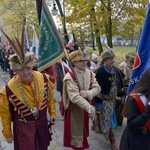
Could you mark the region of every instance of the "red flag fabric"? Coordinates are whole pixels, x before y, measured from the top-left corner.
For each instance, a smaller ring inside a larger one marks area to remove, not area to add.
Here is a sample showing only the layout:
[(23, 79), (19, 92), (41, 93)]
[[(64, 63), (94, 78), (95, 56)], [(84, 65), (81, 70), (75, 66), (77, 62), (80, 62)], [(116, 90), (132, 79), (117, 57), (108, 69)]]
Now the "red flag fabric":
[(57, 77), (57, 73), (55, 69), (54, 65), (53, 65), (49, 67), (43, 71), (41, 72), (48, 74), (51, 82), (54, 84), (55, 84)]

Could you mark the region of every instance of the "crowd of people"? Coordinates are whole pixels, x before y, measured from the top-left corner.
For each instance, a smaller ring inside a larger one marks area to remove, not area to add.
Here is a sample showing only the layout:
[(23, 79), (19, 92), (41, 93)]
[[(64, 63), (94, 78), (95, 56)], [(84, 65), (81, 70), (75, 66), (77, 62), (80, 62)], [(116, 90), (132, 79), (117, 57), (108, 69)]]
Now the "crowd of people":
[[(91, 119), (92, 123), (91, 129), (103, 136), (110, 144), (110, 150), (149, 150), (149, 132), (150, 126), (149, 122), (150, 110), (149, 97), (150, 68), (146, 71), (131, 93), (127, 96), (127, 90), (134, 61), (135, 54), (130, 52), (125, 54), (125, 60), (117, 66), (115, 64), (115, 54), (113, 50), (108, 47), (102, 52), (100, 57), (94, 53), (90, 54), (87, 49), (81, 50), (76, 42), (74, 45), (72, 42), (66, 45), (66, 49), (69, 60), (65, 57), (60, 60), (54, 65), (57, 72), (57, 77), (56, 90), (61, 94), (60, 111), (64, 124), (64, 132), (63, 143), (64, 147), (69, 147), (75, 150), (83, 150), (89, 148), (88, 138), (89, 134), (89, 119)], [(37, 150), (46, 150), (51, 140), (51, 125), (56, 123), (56, 114), (55, 101), (53, 95), (53, 86), (48, 75), (38, 71), (38, 61), (32, 52), (25, 52), (20, 48), (20, 52), (13, 47), (9, 47), (7, 51), (2, 44), (0, 50), (0, 63), (2, 70), (10, 73), (10, 79), (6, 85), (0, 89), (0, 115), (3, 129), (2, 132), (8, 143), (12, 143), (14, 140), (14, 150), (24, 150), (28, 149)], [(114, 128), (117, 126), (122, 126), (124, 116), (127, 118), (127, 124), (122, 136), (120, 146), (117, 145), (114, 132)], [(11, 127), (11, 122), (13, 122), (13, 131)]]
[[(89, 52), (85, 49), (81, 52), (73, 50), (71, 45), (71, 49), (67, 48), (70, 59), (72, 65), (73, 63), (73, 68), (75, 76), (71, 73), (72, 71), (70, 65), (65, 58), (62, 59), (62, 63), (56, 63), (56, 69), (58, 72), (59, 77), (57, 87), (58, 91), (62, 94), (62, 100), (60, 104), (60, 110), (62, 115), (64, 119), (64, 146), (68, 147), (72, 147), (74, 149), (83, 149), (88, 148), (87, 139), (84, 137), (87, 137), (89, 132), (87, 129), (89, 129), (88, 124), (84, 119), (84, 123), (82, 123), (82, 127), (85, 126), (86, 133), (83, 129), (82, 138), (83, 136), (83, 142), (80, 137), (80, 141), (82, 141), (82, 146), (76, 146), (71, 144), (71, 137), (73, 138), (72, 132), (74, 131), (74, 122), (77, 122), (75, 117), (72, 111), (75, 113), (75, 110), (78, 112), (83, 111), (87, 113), (87, 111), (82, 105), (87, 108), (86, 104), (84, 104), (83, 98), (89, 101), (88, 97), (88, 89), (86, 91), (83, 95), (82, 91), (85, 87), (89, 88), (89, 86), (84, 86), (84, 84), (89, 85), (91, 83), (84, 83), (84, 80), (87, 82), (91, 80), (91, 79), (86, 80), (86, 71), (88, 70), (93, 74), (96, 81), (100, 88), (100, 91), (95, 96), (91, 96), (90, 107), (93, 106), (95, 110), (95, 116), (92, 120), (92, 129), (104, 135), (105, 139), (110, 142), (111, 150), (118, 150), (114, 133), (113, 129), (117, 126), (122, 126), (123, 120), (122, 112), (124, 105), (128, 86), (129, 82), (130, 76), (134, 62), (134, 58), (135, 54), (133, 53), (125, 53), (125, 60), (120, 64), (116, 68), (115, 63), (115, 55), (112, 49), (108, 47), (101, 55), (101, 61), (103, 62), (98, 62), (98, 57), (96, 54), (92, 53), (88, 59), (83, 59), (80, 55), (86, 56)], [(77, 123), (75, 126), (80, 129), (80, 124)], [(79, 107), (74, 110), (74, 103), (76, 107)], [(73, 123), (71, 121), (72, 118), (75, 119)], [(66, 82), (69, 86), (67, 88)], [(75, 93), (78, 91), (80, 93)], [(81, 99), (82, 103), (80, 104)]]
[[(15, 53), (12, 47), (13, 46), (7, 46), (7, 44), (5, 43), (0, 43), (0, 66), (3, 72), (5, 72), (9, 73), (10, 77), (10, 79), (14, 76), (16, 75), (16, 71), (10, 68), (10, 55), (14, 54)], [(34, 59), (35, 63), (34, 62), (33, 70), (38, 70), (38, 60), (35, 55)], [(28, 49), (26, 49), (26, 52), (30, 50)]]
[(16, 72), (11, 69), (9, 64), (10, 60), (10, 55), (14, 54), (14, 52), (11, 46), (9, 46), (7, 47), (5, 43), (0, 43), (0, 65), (3, 71), (5, 72), (9, 72), (10, 76), (11, 79), (15, 74), (16, 76)]

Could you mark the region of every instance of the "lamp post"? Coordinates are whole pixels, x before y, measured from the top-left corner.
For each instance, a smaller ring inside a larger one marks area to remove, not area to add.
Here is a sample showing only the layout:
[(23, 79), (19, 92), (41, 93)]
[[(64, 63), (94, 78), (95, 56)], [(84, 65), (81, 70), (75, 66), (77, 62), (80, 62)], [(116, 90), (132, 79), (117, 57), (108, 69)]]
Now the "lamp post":
[(56, 7), (56, 5), (53, 1), (53, 9), (50, 11), (52, 11), (52, 15), (55, 16), (58, 14), (58, 11)]
[[(63, 31), (64, 33), (63, 32), (64, 36), (65, 43), (68, 43), (69, 41), (69, 39), (66, 27), (66, 20), (65, 7), (65, 0), (63, 0), (62, 4), (63, 3), (62, 5), (61, 5), (59, 0), (56, 0), (56, 3), (58, 7), (60, 14), (62, 18)], [(63, 8), (62, 9), (62, 7), (63, 7)]]
[[(53, 16), (56, 16), (58, 13), (58, 11), (56, 7), (56, 3), (53, 1), (47, 0), (46, 2), (48, 6), (49, 6), (52, 7), (52, 9), (51, 12)], [(52, 2), (53, 3), (53, 7), (52, 6)]]
[[(65, 17), (66, 19), (65, 14), (65, 0), (62, 1), (62, 5), (61, 6), (60, 0), (55, 0), (55, 3), (53, 0), (53, 7), (51, 11), (53, 16), (55, 16), (59, 13), (58, 12), (59, 9), (60, 14), (62, 18), (62, 22), (63, 30), (64, 39), (65, 41), (63, 42), (68, 43), (69, 39), (66, 27), (66, 21)], [(47, 5), (51, 6), (51, 2), (52, 1), (48, 0), (46, 1)], [(58, 8), (58, 10), (57, 9), (56, 7), (56, 3)]]

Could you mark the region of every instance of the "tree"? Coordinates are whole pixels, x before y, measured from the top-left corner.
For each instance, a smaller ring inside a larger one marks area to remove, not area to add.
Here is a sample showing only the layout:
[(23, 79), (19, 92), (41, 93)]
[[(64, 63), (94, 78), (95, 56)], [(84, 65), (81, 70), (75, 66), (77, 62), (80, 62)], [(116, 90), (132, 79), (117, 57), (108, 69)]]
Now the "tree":
[[(138, 33), (139, 33), (140, 29), (138, 28), (137, 28), (139, 32), (135, 31), (136, 27), (141, 27), (142, 26), (145, 14), (145, 7), (147, 3), (147, 0), (110, 0), (81, 0), (71, 1), (67, 0), (68, 5), (68, 9), (67, 22), (76, 26), (79, 26), (77, 25), (83, 23), (85, 28), (88, 28), (88, 31), (91, 32), (90, 30), (91, 30), (90, 26), (91, 22), (94, 23), (93, 34), (106, 35), (107, 40), (107, 43), (109, 47), (113, 47), (112, 41), (112, 37), (115, 36), (122, 36), (125, 38), (131, 38), (133, 34)], [(88, 17), (92, 14), (91, 9), (95, 10), (94, 11), (92, 17)], [(138, 18), (140, 18), (140, 20), (138, 23)], [(128, 20), (125, 23), (124, 20)]]
[[(61, 18), (62, 22), (64, 35), (65, 43), (68, 43), (69, 41), (69, 39), (66, 27), (66, 23), (65, 12), (65, 7), (64, 9), (64, 13), (63, 11), (59, 0), (56, 0), (57, 5), (62, 19)], [(66, 7), (64, 6), (65, 4), (63, 0), (63, 2), (63, 6)]]
[(6, 28), (8, 34), (18, 36), (16, 37), (21, 37), (20, 32), (22, 29), (23, 23), (26, 23), (26, 26), (28, 30), (29, 35), (33, 34), (32, 33), (32, 27), (33, 25), (36, 27), (34, 28), (39, 30), (39, 26), (38, 24), (36, 8), (35, 1), (25, 0), (4, 0), (6, 1), (1, 1), (1, 11), (6, 13), (0, 14), (2, 15), (1, 17), (3, 18), (2, 21), (3, 26)]
[[(65, 18), (65, 20), (62, 20), (64, 25), (64, 32), (66, 36), (67, 34), (67, 30), (71, 32), (79, 44), (84, 45), (84, 41), (88, 38), (89, 40), (94, 41), (93, 36), (96, 40), (98, 45), (99, 53), (103, 52), (102, 45), (100, 38), (101, 35), (105, 35), (107, 39), (107, 43), (109, 47), (113, 47), (112, 37), (119, 36), (126, 39), (130, 38), (131, 39), (138, 38), (139, 33), (141, 29), (145, 15), (147, 0), (76, 0), (72, 1), (68, 0), (63, 0), (65, 3), (65, 14), (64, 14), (60, 5), (60, 0), (56, 0), (56, 2), (60, 12), (61, 18)], [(3, 19), (3, 24), (8, 29), (6, 30), (10, 33), (17, 34), (16, 30), (12, 30), (12, 25), (20, 32), (20, 27), (23, 22), (24, 18), (26, 19), (26, 23), (30, 31), (30, 26), (33, 25), (38, 28), (37, 15), (36, 9), (34, 1), (26, 0), (5, 0), (0, 1), (1, 7), (0, 12), (5, 19)], [(67, 36), (64, 38), (68, 41)], [(11, 16), (16, 16), (14, 17)]]
[[(67, 22), (73, 25), (74, 27), (74, 32), (76, 27), (77, 28), (78, 26), (82, 26), (80, 32), (81, 34), (81, 30), (83, 31), (81, 35), (80, 33), (80, 36), (77, 36), (78, 34), (78, 30), (76, 30), (76, 36), (80, 42), (82, 42), (82, 46), (84, 44), (83, 41), (84, 38), (84, 42), (87, 37), (87, 33), (85, 32), (90, 32), (91, 34), (91, 40), (89, 41), (93, 41), (93, 46), (95, 40), (93, 40), (93, 37), (96, 37), (96, 39), (98, 46), (99, 53), (103, 52), (102, 51), (102, 47), (100, 39), (100, 34), (99, 27), (96, 25), (98, 24), (97, 19), (95, 16), (94, 7), (96, 2), (88, 0), (78, 0), (74, 1), (70, 1), (69, 5), (68, 6), (68, 11)], [(69, 2), (68, 0), (67, 3)], [(77, 7), (74, 7), (75, 6)]]

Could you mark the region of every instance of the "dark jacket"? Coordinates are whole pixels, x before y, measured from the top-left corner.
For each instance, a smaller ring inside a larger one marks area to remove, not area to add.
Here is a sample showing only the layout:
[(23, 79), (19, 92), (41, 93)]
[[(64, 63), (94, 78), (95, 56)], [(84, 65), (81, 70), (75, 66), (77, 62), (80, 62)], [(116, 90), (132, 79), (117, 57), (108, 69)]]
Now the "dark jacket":
[(120, 146), (119, 150), (150, 150), (150, 131), (146, 131), (144, 127), (146, 122), (149, 118), (148, 114), (145, 113), (141, 114), (137, 104), (133, 97), (130, 97), (129, 100), (127, 116), (127, 125), (124, 131), (121, 139)]
[[(102, 94), (106, 94), (109, 95), (111, 87), (111, 82), (112, 74), (107, 72), (107, 70), (106, 72), (103, 66), (99, 67), (101, 68), (98, 68), (96, 75), (96, 78), (98, 82), (101, 87), (101, 92)], [(114, 71), (116, 75), (117, 83), (117, 96), (121, 97), (122, 96), (124, 95), (124, 85), (123, 81), (124, 75), (118, 68), (114, 67)]]
[(64, 75), (61, 63), (59, 62), (58, 61), (55, 65), (55, 68), (57, 72), (57, 91), (61, 93), (62, 93), (62, 87)]

